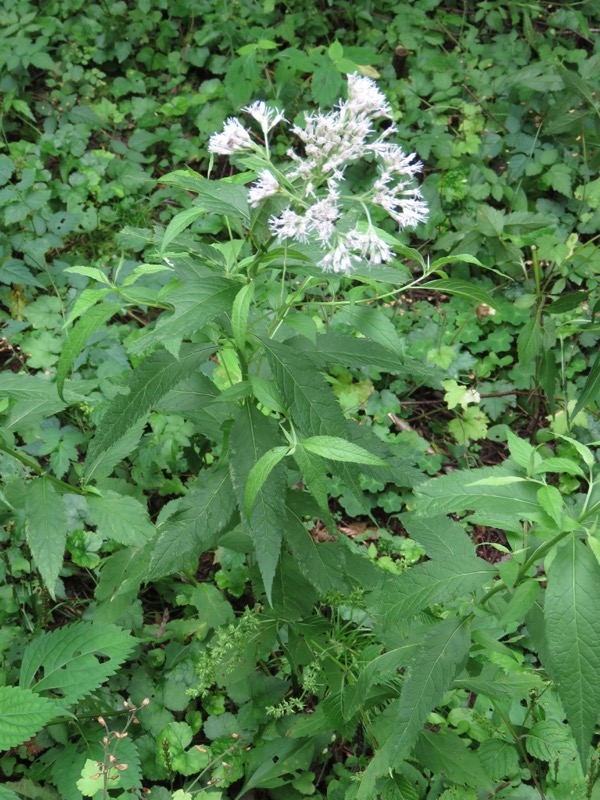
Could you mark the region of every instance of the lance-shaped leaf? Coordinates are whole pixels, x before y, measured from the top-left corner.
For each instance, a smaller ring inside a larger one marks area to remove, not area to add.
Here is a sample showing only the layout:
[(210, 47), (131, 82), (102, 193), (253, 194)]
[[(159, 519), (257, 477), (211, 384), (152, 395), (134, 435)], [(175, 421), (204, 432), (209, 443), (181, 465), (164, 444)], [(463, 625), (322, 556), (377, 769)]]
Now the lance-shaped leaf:
[(429, 561), (412, 567), (399, 575), (388, 577), (383, 589), (374, 593), (370, 606), (371, 612), (385, 624), (388, 619), (391, 624), (394, 620), (414, 616), (420, 611), (436, 603), (448, 601), (475, 591), (491, 580), (495, 572), (494, 567), (481, 559), (472, 557), (468, 558)]
[(266, 452), (251, 469), (247, 479), (246, 487), (244, 493), (243, 505), (246, 516), (250, 517), (254, 503), (264, 484), (269, 476), (280, 461), (289, 454), (289, 446), (278, 446)]
[(25, 525), (27, 541), (35, 564), (50, 594), (54, 598), (55, 585), (62, 565), (67, 533), (67, 515), (62, 496), (57, 493), (49, 479), (44, 476), (31, 481), (28, 486), (25, 504)]
[(420, 648), (408, 665), (407, 672), (395, 713), (391, 734), (382, 747), (375, 755), (364, 774), (356, 800), (371, 800), (376, 796), (375, 787), (376, 779), (403, 761), (410, 753), (426, 721), (428, 714), (439, 704), (468, 655), (470, 638), (467, 620), (456, 617), (450, 617), (431, 628), (426, 634)]
[[(494, 298), (484, 289), (470, 281), (450, 278), (451, 279), (438, 279), (430, 281), (424, 284), (423, 288), (428, 290), (433, 289), (447, 294), (451, 294), (463, 297), (478, 303), (488, 305), (493, 308), (495, 304)], [(465, 260), (463, 257), (459, 260)]]
[(246, 403), (240, 410), (230, 433), (229, 443), (230, 451), (230, 470), (239, 505), (244, 508), (244, 513), (252, 534), (257, 560), (267, 597), (271, 603), (272, 585), (280, 555), (282, 538), (287, 522), (287, 511), (285, 501), (286, 488), (285, 469), (277, 466), (290, 448), (279, 446), (281, 436), (277, 423), (263, 414), (252, 404)]
[(171, 389), (197, 369), (212, 353), (215, 348), (210, 344), (191, 345), (183, 351), (179, 360), (164, 351), (153, 352), (134, 371), (126, 384), (130, 392), (125, 395), (118, 395), (110, 404), (101, 419), (96, 434), (89, 447), (84, 468), (86, 474), (93, 473), (95, 464), (102, 456), (104, 452), (118, 442), (140, 418), (144, 417)]
[(22, 689), (33, 689), (36, 693), (49, 692), (60, 696), (62, 704), (69, 705), (98, 688), (109, 676), (113, 675), (131, 653), (137, 641), (129, 633), (113, 625), (103, 625), (84, 622), (78, 622), (51, 632), (44, 633), (32, 641), (24, 653), (19, 682)]
[[(0, 687), (0, 750), (6, 750), (19, 745), (28, 740), (33, 736), (45, 725), (60, 713), (60, 708), (49, 699), (41, 697), (30, 690), (11, 686)], [(6, 796), (13, 797), (12, 793)]]
[(558, 551), (550, 567), (544, 605), (545, 632), (548, 648), (549, 670), (557, 685), (559, 695), (573, 733), (584, 770), (586, 769), (590, 743), (600, 715), (600, 686), (598, 680), (600, 673), (600, 566), (589, 548), (573, 536)]
[(166, 229), (161, 244), (161, 253), (165, 252), (173, 240), (188, 227), (199, 217), (206, 213), (204, 209), (197, 207), (191, 207), (180, 212), (173, 217)]
[(574, 419), (580, 411), (584, 409), (590, 402), (597, 402), (600, 397), (600, 353), (598, 353), (590, 369), (589, 373), (577, 400), (575, 407), (569, 416)]
[(235, 511), (235, 498), (229, 474), (221, 469), (203, 471), (199, 479), (199, 485), (191, 489), (179, 505), (174, 515), (158, 526), (158, 537), (145, 549), (151, 558), (146, 578), (153, 580), (193, 566), (201, 553), (215, 546), (219, 533), (226, 529)]
[(239, 350), (243, 352), (246, 345), (246, 337), (249, 311), (254, 294), (254, 283), (248, 283), (241, 288), (236, 296), (232, 307), (231, 322), (234, 339)]
[(168, 294), (168, 301), (174, 306), (173, 315), (162, 314), (154, 330), (140, 337), (129, 349), (134, 353), (141, 353), (158, 344), (162, 343), (175, 351), (179, 350), (179, 343), (183, 337), (200, 330), (209, 322), (220, 314), (231, 309), (232, 303), (240, 287), (239, 283), (210, 273), (208, 269), (200, 274), (187, 266), (178, 268), (178, 276), (181, 280), (181, 285)]
[(475, 548), (473, 542), (462, 526), (445, 516), (427, 517), (428, 518), (419, 517), (414, 514), (401, 514), (400, 520), (412, 538), (416, 540), (425, 550), (428, 556), (433, 559), (455, 560), (475, 558)]
[(75, 360), (82, 350), (89, 337), (98, 330), (106, 322), (120, 310), (120, 305), (113, 303), (105, 303), (91, 308), (85, 315), (81, 317), (70, 332), (63, 346), (56, 369), (56, 385), (60, 398), (64, 399), (63, 392), (65, 380)]
[[(268, 339), (261, 339), (275, 382), (289, 409), (294, 423), (302, 435), (309, 437), (323, 435), (336, 437), (345, 436), (350, 429), (342, 413), (339, 403), (326, 381), (315, 369), (309, 357), (301, 352), (297, 352), (289, 345), (274, 342)], [(354, 464), (340, 462), (336, 471), (344, 483), (346, 490), (352, 493), (358, 503), (362, 503), (362, 492), (359, 481), (359, 473)]]
[(91, 523), (97, 527), (98, 531), (106, 538), (127, 546), (144, 545), (155, 533), (154, 527), (150, 521), (146, 507), (135, 498), (130, 496), (124, 496), (112, 491), (106, 491), (100, 496), (88, 496), (87, 501)]
[(328, 459), (336, 461), (376, 466), (386, 466), (386, 462), (359, 446), (341, 438), (332, 436), (313, 436), (300, 442), (301, 446), (309, 452)]
[(488, 467), (467, 471), (457, 471), (428, 481), (414, 489), (417, 496), (416, 513), (421, 516), (433, 516), (438, 514), (457, 513), (468, 510), (477, 511), (488, 511), (491, 507), (496, 514), (506, 513), (524, 519), (532, 518), (540, 513), (536, 492), (540, 485), (530, 482), (521, 482), (492, 486), (479, 482), (493, 478), (501, 478), (514, 476), (515, 468), (509, 464), (496, 467)]

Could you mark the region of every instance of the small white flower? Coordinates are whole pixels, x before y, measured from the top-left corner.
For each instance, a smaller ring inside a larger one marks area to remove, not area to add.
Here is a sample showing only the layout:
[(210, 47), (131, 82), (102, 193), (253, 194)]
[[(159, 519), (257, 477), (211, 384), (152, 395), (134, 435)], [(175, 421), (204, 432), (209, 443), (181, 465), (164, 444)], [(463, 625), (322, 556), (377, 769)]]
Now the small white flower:
[(407, 175), (412, 177), (423, 170), (423, 165), (418, 159), (417, 155), (413, 153), (407, 155), (400, 146), (387, 142), (378, 142), (369, 144), (367, 148), (383, 161), (385, 168), (382, 173), (393, 173)]
[(363, 114), (370, 117), (375, 118), (382, 116), (391, 117), (391, 108), (385, 97), (373, 80), (355, 73), (348, 75), (348, 99), (346, 106), (352, 115), (359, 115)]
[(280, 111), (270, 108), (262, 101), (257, 101), (242, 109), (251, 115), (260, 125), (265, 135), (281, 121), (284, 120), (284, 115)]
[(287, 208), (277, 217), (271, 217), (269, 221), (269, 226), (272, 233), (280, 240), (287, 238), (295, 239), (304, 243), (308, 242), (309, 238), (306, 219), (295, 212), (291, 209)]
[(386, 187), (375, 193), (372, 198), (372, 202), (384, 208), (387, 212), (398, 224), (400, 229), (414, 227), (428, 218), (428, 206), (421, 198), (420, 190), (416, 188), (408, 189), (401, 185), (392, 189)]
[(348, 274), (352, 271), (353, 265), (353, 257), (351, 252), (347, 245), (346, 241), (340, 237), (335, 245), (323, 258), (319, 263), (325, 272), (330, 272)]
[(373, 228), (369, 228), (367, 233), (360, 233), (356, 230), (350, 232), (347, 236), (347, 242), (352, 249), (360, 252), (361, 257), (367, 259), (371, 265), (378, 265), (386, 262), (392, 259), (395, 254), (385, 241), (379, 237), (377, 233)]
[(259, 178), (255, 184), (250, 188), (248, 193), (250, 205), (255, 208), (266, 198), (274, 196), (278, 192), (280, 188), (279, 184), (273, 175), (267, 170), (263, 170), (260, 174)]
[(334, 191), (330, 191), (326, 197), (313, 205), (306, 211), (305, 215), (308, 225), (308, 230), (318, 238), (321, 243), (326, 244), (329, 242), (335, 231), (335, 224), (339, 218), (338, 194)]
[(228, 155), (253, 148), (254, 144), (251, 139), (249, 131), (241, 124), (237, 118), (228, 118), (222, 132), (213, 134), (209, 140), (208, 148), (209, 152), (214, 153)]

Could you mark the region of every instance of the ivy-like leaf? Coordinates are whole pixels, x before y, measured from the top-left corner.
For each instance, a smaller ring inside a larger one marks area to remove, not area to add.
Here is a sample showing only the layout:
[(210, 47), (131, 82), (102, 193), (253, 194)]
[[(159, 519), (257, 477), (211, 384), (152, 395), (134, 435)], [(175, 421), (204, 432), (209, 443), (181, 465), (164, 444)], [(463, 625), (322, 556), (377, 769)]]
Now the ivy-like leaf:
[(600, 713), (600, 688), (597, 681), (600, 670), (600, 565), (589, 548), (573, 536), (558, 551), (550, 567), (544, 604), (545, 636), (548, 646), (549, 670), (557, 685), (559, 695), (576, 742), (579, 755), (585, 772), (590, 744)]
[(174, 573), (186, 567), (192, 567), (199, 555), (216, 544), (218, 534), (227, 528), (236, 507), (234, 493), (228, 473), (220, 468), (201, 473), (202, 484), (192, 488), (181, 502), (174, 515), (158, 526), (158, 537), (147, 548), (150, 560), (146, 578), (152, 580)]
[[(44, 726), (60, 713), (60, 709), (48, 699), (41, 697), (28, 689), (10, 686), (0, 687), (0, 750), (7, 750), (28, 740)], [(13, 795), (8, 793), (7, 798)]]
[(25, 525), (27, 541), (35, 564), (50, 594), (54, 598), (55, 585), (62, 565), (67, 533), (67, 522), (66, 509), (62, 497), (55, 490), (50, 480), (45, 476), (32, 480), (28, 485), (25, 503)]
[(102, 417), (95, 435), (89, 447), (84, 468), (85, 474), (93, 473), (96, 464), (107, 450), (118, 442), (140, 418), (145, 416), (172, 388), (187, 377), (212, 354), (215, 348), (212, 344), (191, 345), (183, 351), (179, 360), (164, 351), (154, 352), (144, 360), (133, 373), (126, 384), (129, 389), (128, 395), (118, 395), (111, 403)]
[(30, 643), (24, 653), (20, 675), (20, 686), (24, 689), (31, 689), (37, 693), (51, 692), (68, 706), (98, 688), (109, 676), (113, 675), (135, 646), (136, 640), (125, 631), (113, 625), (100, 625), (84, 622), (78, 622), (55, 631), (44, 633)]

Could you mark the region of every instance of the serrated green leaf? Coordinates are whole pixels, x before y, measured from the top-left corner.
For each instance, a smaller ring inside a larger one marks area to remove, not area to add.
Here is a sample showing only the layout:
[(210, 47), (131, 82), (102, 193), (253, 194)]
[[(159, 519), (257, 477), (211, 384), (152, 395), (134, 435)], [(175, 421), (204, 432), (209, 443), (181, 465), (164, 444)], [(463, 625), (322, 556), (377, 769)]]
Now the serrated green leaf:
[(362, 366), (376, 370), (401, 374), (404, 366), (401, 355), (378, 342), (368, 339), (333, 333), (319, 335), (313, 347), (308, 343), (306, 351), (309, 356), (319, 364), (338, 364), (348, 367)]
[[(324, 379), (315, 369), (311, 361), (305, 354), (295, 351), (293, 347), (287, 344), (277, 343), (267, 339), (261, 339), (276, 383), (285, 400), (293, 420), (300, 434), (305, 436), (318, 435), (338, 436), (343, 434), (351, 438), (350, 434), (353, 429), (361, 426), (349, 426), (344, 417), (337, 399)], [(354, 464), (340, 462), (336, 469), (347, 490), (361, 507), (365, 507), (358, 471)]]
[(109, 676), (113, 675), (131, 653), (137, 641), (128, 633), (113, 625), (101, 625), (84, 622), (77, 622), (52, 632), (47, 632), (33, 640), (25, 650), (21, 667), (19, 684), (24, 689), (31, 689), (37, 693), (50, 692), (60, 697), (62, 703), (69, 705), (98, 688)]
[(369, 800), (373, 798), (376, 778), (384, 774), (391, 768), (398, 766), (409, 754), (416, 741), (429, 714), (442, 699), (445, 692), (449, 689), (458, 670), (468, 656), (470, 637), (467, 620), (455, 617), (449, 618), (431, 627), (424, 636), (421, 646), (409, 664), (395, 714), (392, 733), (371, 761), (363, 776), (356, 800)]
[(150, 521), (147, 510), (144, 505), (134, 497), (121, 495), (112, 491), (106, 491), (100, 496), (89, 496), (87, 500), (90, 522), (97, 527), (98, 531), (105, 537), (126, 546), (142, 546), (155, 535), (155, 529)]
[(207, 271), (200, 273), (195, 270), (181, 267), (177, 272), (182, 284), (168, 294), (168, 302), (173, 305), (173, 314), (162, 314), (155, 328), (138, 339), (130, 346), (130, 351), (135, 354), (142, 353), (158, 344), (168, 345), (173, 342), (177, 352), (182, 338), (202, 329), (206, 324), (219, 315), (230, 310), (235, 297), (240, 288), (238, 283), (223, 277), (216, 276)]
[(209, 180), (192, 170), (188, 169), (175, 171), (161, 177), (160, 182), (165, 184), (177, 186), (185, 190), (196, 193), (198, 205), (210, 213), (223, 214), (232, 218), (238, 218), (248, 223), (250, 222), (250, 212), (245, 187), (222, 181)]
[(430, 518), (419, 517), (414, 514), (400, 514), (400, 519), (411, 537), (417, 541), (425, 550), (428, 556), (433, 559), (473, 559), (476, 554), (473, 542), (463, 527), (445, 516), (438, 516)]
[(497, 485), (493, 487), (480, 485), (478, 481), (490, 478), (514, 476), (514, 468), (506, 465), (465, 471), (459, 470), (429, 481), (415, 488), (415, 492), (417, 496), (416, 511), (419, 516), (433, 516), (438, 514), (457, 513), (464, 511), (488, 511), (492, 506), (496, 513), (509, 513), (513, 519), (516, 516), (524, 520), (537, 513), (539, 508), (536, 495), (537, 484), (530, 482), (521, 482), (508, 485)]
[(304, 485), (317, 502), (322, 515), (323, 520), (333, 529), (333, 522), (329, 507), (329, 487), (326, 463), (321, 458), (316, 458), (302, 448), (298, 446), (293, 453), (293, 457), (297, 464), (301, 472)]
[(265, 482), (273, 470), (281, 460), (289, 454), (289, 446), (278, 446), (264, 453), (249, 472), (244, 493), (243, 505), (246, 516), (250, 518), (254, 503)]
[(192, 207), (180, 212), (170, 221), (165, 231), (161, 244), (161, 253), (164, 253), (173, 240), (188, 227), (198, 218), (206, 213), (204, 208)]
[(28, 689), (10, 686), (0, 687), (0, 750), (7, 750), (28, 740), (44, 726), (60, 713), (60, 709), (48, 699), (41, 697)]
[(91, 460), (86, 459), (83, 471), (83, 484), (88, 484), (92, 479), (97, 480), (110, 476), (115, 466), (132, 453), (143, 434), (146, 423), (146, 415), (143, 418), (132, 424), (125, 434), (115, 441), (115, 443), (97, 455)]
[(110, 286), (110, 282), (106, 275), (98, 268), (85, 266), (74, 266), (72, 267), (68, 267), (63, 271), (70, 273), (81, 275), (105, 284)]
[(524, 737), (525, 745), (528, 753), (539, 760), (549, 763), (568, 757), (574, 749), (574, 744), (567, 727), (556, 720), (548, 719), (536, 723), (527, 733)]
[(118, 395), (111, 403), (102, 417), (95, 435), (89, 446), (84, 468), (84, 474), (88, 475), (94, 472), (96, 463), (109, 448), (116, 444), (141, 417), (145, 417), (156, 404), (172, 389), (198, 368), (214, 351), (215, 347), (211, 344), (197, 344), (184, 349), (179, 360), (164, 351), (154, 352), (144, 360), (133, 373), (126, 384), (129, 389), (128, 395)]
[(252, 374), (249, 378), (253, 393), (257, 401), (270, 411), (274, 411), (282, 414), (286, 414), (285, 403), (277, 388), (272, 381), (266, 379)]
[[(254, 471), (262, 460), (278, 448), (281, 437), (277, 423), (260, 412), (254, 405), (247, 403), (240, 410), (231, 430), (229, 439), (231, 476), (240, 507), (244, 507), (245, 514), (251, 530), (258, 564), (267, 596), (270, 602), (273, 581), (279, 558), (283, 534), (287, 520), (287, 511), (285, 503), (286, 482), (284, 468), (276, 468), (280, 458), (275, 459), (261, 483), (253, 485), (252, 480), (258, 476)], [(245, 500), (247, 492), (255, 496), (246, 504)], [(283, 457), (289, 449), (283, 446)]]
[(171, 268), (165, 265), (151, 264), (142, 264), (132, 270), (130, 274), (122, 281), (121, 288), (133, 285), (140, 278), (147, 275), (153, 275), (162, 272), (171, 271)]
[(535, 448), (527, 441), (518, 437), (511, 431), (507, 428), (507, 439), (509, 450), (511, 457), (518, 465), (522, 467), (530, 474), (530, 470), (540, 462), (540, 457)]
[(477, 749), (477, 754), (484, 768), (489, 776), (494, 780), (498, 780), (516, 775), (519, 770), (519, 756), (515, 746), (512, 742), (508, 742), (498, 738), (494, 738), (483, 741)]
[(549, 569), (544, 605), (545, 635), (548, 646), (549, 670), (557, 685), (559, 695), (575, 740), (584, 771), (587, 764), (590, 743), (600, 714), (600, 687), (598, 681), (600, 670), (600, 566), (590, 549), (573, 536), (558, 551)]
[(598, 353), (592, 364), (584, 385), (580, 392), (574, 409), (570, 414), (570, 418), (574, 419), (580, 411), (581, 411), (591, 402), (597, 403), (600, 396), (600, 353)]
[(339, 546), (335, 543), (336, 550), (332, 551), (332, 543), (316, 543), (311, 536), (304, 525), (300, 516), (294, 511), (288, 508), (288, 517), (285, 529), (286, 540), (302, 575), (322, 594), (334, 590), (345, 590), (346, 586), (339, 568), (339, 552)]
[(540, 323), (537, 316), (533, 316), (522, 328), (518, 336), (517, 345), (519, 360), (522, 364), (527, 364), (535, 359), (542, 351), (543, 338)]
[(25, 503), (25, 526), (27, 542), (35, 564), (50, 594), (54, 598), (55, 587), (63, 560), (67, 531), (67, 522), (66, 509), (62, 497), (55, 490), (50, 480), (45, 476), (32, 480), (28, 485)]
[(489, 789), (492, 785), (489, 774), (484, 768), (476, 752), (469, 750), (465, 741), (452, 732), (434, 733), (426, 731), (421, 734), (415, 750), (415, 755), (419, 763), (435, 774), (441, 774), (455, 783), (480, 789)]
[(78, 321), (70, 332), (63, 346), (56, 368), (56, 385), (60, 397), (64, 400), (63, 391), (65, 380), (75, 360), (82, 350), (89, 337), (98, 330), (113, 316), (120, 311), (120, 305), (113, 303), (106, 303), (101, 305), (97, 305), (92, 308)]
[(537, 490), (537, 498), (541, 507), (554, 521), (558, 525), (560, 525), (564, 505), (561, 493), (556, 487), (550, 485), (546, 485)]
[(387, 580), (383, 589), (374, 593), (369, 602), (370, 611), (385, 625), (392, 623), (394, 619), (404, 619), (414, 616), (420, 611), (436, 603), (448, 601), (475, 591), (491, 580), (495, 572), (494, 567), (481, 559), (472, 556), (468, 559), (438, 560), (425, 562), (409, 568), (404, 572)]
[(83, 290), (77, 298), (70, 312), (65, 321), (65, 326), (69, 326), (77, 319), (87, 311), (98, 303), (103, 299), (111, 292), (111, 288), (99, 289), (94, 289), (91, 288)]
[(0, 786), (0, 800), (20, 800), (19, 796), (4, 786)]
[(305, 450), (314, 454), (330, 460), (369, 465), (374, 466), (386, 466), (386, 462), (374, 455), (363, 448), (339, 437), (329, 436), (314, 436), (301, 441), (300, 444)]
[(191, 489), (179, 505), (175, 514), (157, 527), (158, 537), (146, 549), (150, 557), (147, 575), (147, 580), (154, 580), (193, 566), (200, 554), (214, 546), (220, 533), (227, 528), (235, 511), (235, 497), (228, 473), (220, 468), (202, 472), (197, 485)]
[(235, 342), (239, 350), (243, 352), (246, 345), (246, 340), (248, 317), (249, 312), (254, 293), (254, 283), (248, 283), (240, 289), (235, 298), (232, 309), (231, 324)]
[(495, 307), (495, 302), (493, 296), (481, 287), (468, 281), (464, 281), (459, 279), (450, 278), (430, 281), (423, 285), (423, 289), (427, 290), (434, 289), (440, 292), (460, 296), (481, 304), (486, 304), (493, 308)]
[(269, 340), (261, 339), (276, 382), (282, 395), (287, 402), (295, 424), (306, 435), (337, 435), (344, 430), (346, 423), (337, 400), (322, 376), (316, 372), (311, 362), (304, 354), (295, 352), (289, 346)]
[(541, 462), (539, 468), (539, 472), (564, 473), (581, 477), (584, 477), (584, 474), (580, 467), (573, 461), (569, 459), (560, 457), (547, 457)]
[(338, 317), (338, 321), (350, 325), (368, 339), (373, 341), (391, 352), (399, 352), (402, 344), (396, 328), (391, 320), (381, 308), (354, 305), (344, 309)]

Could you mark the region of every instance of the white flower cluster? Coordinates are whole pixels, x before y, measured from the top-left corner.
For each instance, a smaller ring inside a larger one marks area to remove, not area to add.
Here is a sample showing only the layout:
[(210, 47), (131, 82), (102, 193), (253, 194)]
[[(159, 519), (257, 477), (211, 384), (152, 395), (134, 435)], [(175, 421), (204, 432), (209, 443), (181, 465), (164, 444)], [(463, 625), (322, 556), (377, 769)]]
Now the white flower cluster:
[[(292, 131), (302, 144), (303, 155), (288, 150), (292, 168), (285, 170), (275, 169), (269, 159), (268, 134), (284, 117), (259, 101), (243, 109), (259, 123), (265, 140), (264, 148), (254, 142), (249, 131), (235, 118), (228, 119), (222, 132), (212, 135), (208, 151), (227, 155), (251, 151), (264, 156), (269, 168), (262, 170), (257, 181), (249, 190), (249, 202), (253, 207), (278, 194), (287, 198), (290, 204), (283, 212), (269, 220), (270, 230), (280, 240), (291, 239), (304, 243), (316, 243), (325, 251), (319, 265), (325, 270), (348, 274), (359, 263), (380, 264), (393, 259), (394, 253), (372, 224), (368, 208), (376, 206), (384, 209), (401, 230), (427, 220), (428, 208), (413, 180), (422, 167), (415, 154), (406, 154), (399, 146), (387, 140), (397, 129), (392, 125), (378, 135), (374, 127), (374, 120), (391, 117), (391, 107), (372, 79), (355, 74), (348, 76), (348, 99), (341, 102), (332, 112), (306, 115), (304, 127), (293, 126)], [(366, 158), (377, 166), (377, 174), (370, 188), (359, 195), (344, 195), (342, 191), (346, 166)], [(360, 208), (368, 224), (348, 231), (337, 225), (350, 208)]]

